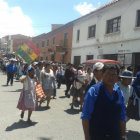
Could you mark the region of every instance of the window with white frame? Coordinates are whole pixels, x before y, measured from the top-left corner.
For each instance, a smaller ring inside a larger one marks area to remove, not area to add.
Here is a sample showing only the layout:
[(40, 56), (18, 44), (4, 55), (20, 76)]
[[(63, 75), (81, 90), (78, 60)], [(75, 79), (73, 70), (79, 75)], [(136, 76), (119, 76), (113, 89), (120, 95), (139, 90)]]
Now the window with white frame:
[(135, 26), (140, 27), (140, 10), (138, 10), (137, 13), (137, 25)]
[(117, 17), (107, 21), (107, 33), (106, 31), (107, 34), (116, 32), (120, 31), (120, 30), (121, 16)]
[(88, 29), (88, 38), (90, 38), (95, 37), (96, 27), (96, 25), (91, 25), (93, 26), (89, 26)]

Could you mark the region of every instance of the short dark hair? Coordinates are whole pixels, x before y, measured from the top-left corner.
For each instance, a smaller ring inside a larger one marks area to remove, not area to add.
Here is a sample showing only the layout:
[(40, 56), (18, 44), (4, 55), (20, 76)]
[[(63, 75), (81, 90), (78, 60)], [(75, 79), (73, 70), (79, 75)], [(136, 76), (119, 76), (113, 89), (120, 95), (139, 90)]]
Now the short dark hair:
[(90, 67), (89, 68), (88, 66), (87, 72), (92, 69)]
[(38, 65), (39, 66), (43, 65), (43, 63), (41, 62), (39, 62)]
[(67, 66), (70, 66), (71, 64), (72, 63), (68, 63)]
[(50, 63), (46, 63), (45, 65), (45, 69), (46, 68), (51, 65)]
[(117, 75), (119, 75), (120, 69), (118, 65), (117, 64), (113, 64), (109, 63), (110, 64), (105, 64), (103, 68), (102, 72), (103, 74), (107, 71), (106, 70), (110, 69), (108, 70), (116, 70), (117, 71)]

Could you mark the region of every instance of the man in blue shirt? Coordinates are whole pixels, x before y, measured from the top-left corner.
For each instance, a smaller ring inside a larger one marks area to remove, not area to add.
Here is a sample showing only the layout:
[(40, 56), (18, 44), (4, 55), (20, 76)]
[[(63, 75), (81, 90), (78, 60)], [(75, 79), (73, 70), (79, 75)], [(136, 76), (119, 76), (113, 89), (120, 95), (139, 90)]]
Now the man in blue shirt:
[(114, 64), (105, 64), (105, 65), (102, 72), (103, 74), (103, 78), (102, 82), (92, 86), (88, 91), (85, 97), (82, 115), (81, 116), (83, 127), (84, 132), (85, 136), (85, 140), (125, 140), (125, 136), (126, 116), (126, 110), (124, 98), (123, 94), (119, 87), (115, 84), (117, 81), (119, 73), (119, 71), (118, 67)]
[(8, 64), (6, 68), (7, 70), (7, 87), (10, 81), (11, 87), (13, 84), (13, 80), (14, 74), (16, 70), (16, 66), (14, 65), (14, 61), (11, 61), (10, 64)]

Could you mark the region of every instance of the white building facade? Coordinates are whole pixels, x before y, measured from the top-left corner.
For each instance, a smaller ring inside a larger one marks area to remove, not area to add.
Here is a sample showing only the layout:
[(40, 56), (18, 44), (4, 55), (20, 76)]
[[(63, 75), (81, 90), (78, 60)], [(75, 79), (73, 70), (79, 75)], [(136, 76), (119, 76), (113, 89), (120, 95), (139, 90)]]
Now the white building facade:
[(123, 65), (127, 66), (132, 65), (136, 66), (136, 65), (140, 67), (140, 0), (113, 0), (113, 1), (98, 9), (74, 21), (73, 30), (72, 54), (71, 61), (73, 64), (77, 65), (86, 61), (87, 60), (92, 59), (96, 59), (100, 58), (105, 59), (112, 59), (120, 61)]

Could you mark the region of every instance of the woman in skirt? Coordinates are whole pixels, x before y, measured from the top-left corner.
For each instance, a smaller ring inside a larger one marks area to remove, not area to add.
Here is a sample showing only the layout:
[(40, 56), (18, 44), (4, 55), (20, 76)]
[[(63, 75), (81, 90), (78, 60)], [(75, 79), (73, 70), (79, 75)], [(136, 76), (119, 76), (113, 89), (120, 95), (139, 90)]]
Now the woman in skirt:
[(72, 96), (73, 96), (72, 100), (71, 109), (73, 109), (74, 103), (77, 98), (80, 97), (80, 109), (81, 111), (83, 107), (83, 103), (85, 91), (85, 76), (83, 71), (83, 67), (81, 65), (80, 67), (79, 65), (78, 70), (79, 68), (77, 78), (75, 80), (73, 84), (73, 87), (71, 88), (71, 92), (70, 90)]
[(23, 91), (21, 93), (17, 107), (18, 109), (22, 110), (21, 113), (21, 118), (25, 117), (24, 116), (24, 113), (27, 109), (28, 111), (28, 117), (27, 122), (30, 123), (31, 121), (30, 117), (31, 118), (32, 111), (36, 111), (35, 110), (37, 106), (36, 93), (36, 88), (37, 80), (34, 75), (35, 75), (35, 72), (32, 66), (30, 66), (27, 68), (27, 72), (26, 75), (21, 77), (20, 80), (22, 84), (23, 82)]
[(55, 86), (54, 88), (54, 78), (55, 80), (54, 76), (53, 71), (51, 68), (51, 64), (49, 63), (48, 63), (44, 66), (46, 67), (42, 70), (41, 75), (41, 81), (43, 90), (47, 98), (47, 108), (50, 108), (49, 104), (51, 99), (51, 96), (53, 96)]

